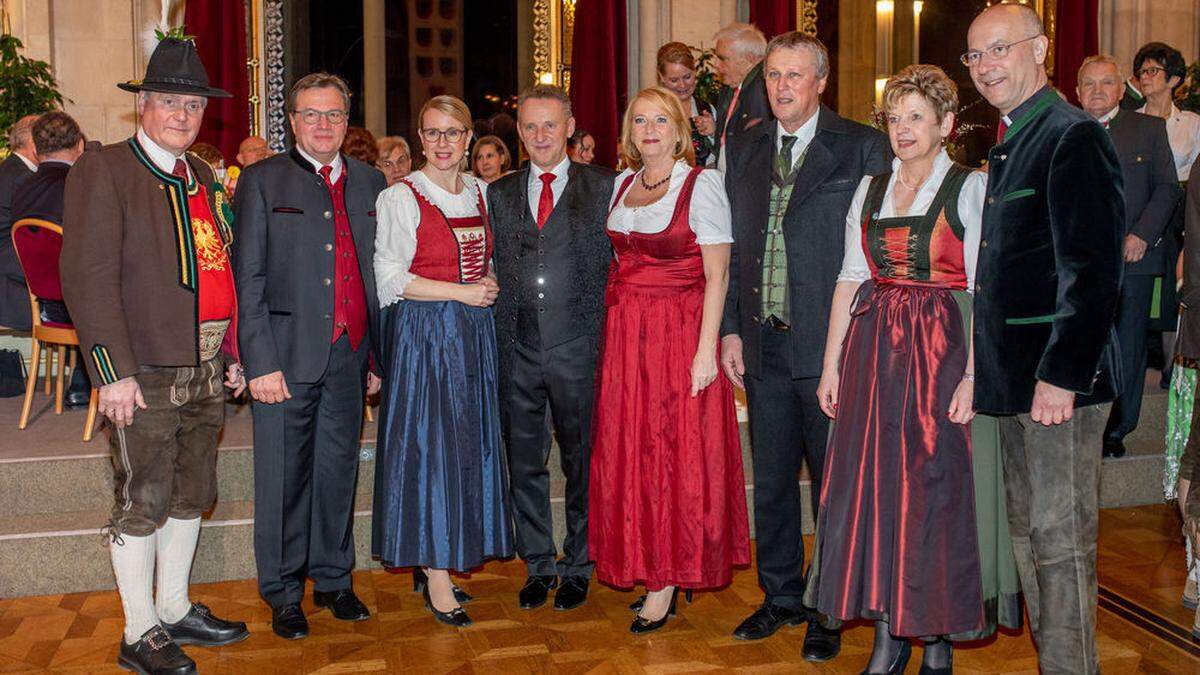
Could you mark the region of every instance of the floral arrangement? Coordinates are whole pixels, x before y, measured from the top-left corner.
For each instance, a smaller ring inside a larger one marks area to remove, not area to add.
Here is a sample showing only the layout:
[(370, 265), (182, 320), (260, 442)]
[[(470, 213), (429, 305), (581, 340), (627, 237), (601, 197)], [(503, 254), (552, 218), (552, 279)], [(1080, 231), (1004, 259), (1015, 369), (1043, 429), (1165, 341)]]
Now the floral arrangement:
[(1182, 110), (1200, 112), (1200, 62), (1192, 64), (1187, 70), (1183, 84), (1177, 88), (1174, 95), (1177, 107)]
[(689, 45), (689, 49), (698, 54), (696, 61), (696, 85), (695, 94), (699, 99), (715, 108), (718, 100), (721, 84), (720, 78), (713, 66), (713, 61), (716, 57), (714, 49), (706, 49)]

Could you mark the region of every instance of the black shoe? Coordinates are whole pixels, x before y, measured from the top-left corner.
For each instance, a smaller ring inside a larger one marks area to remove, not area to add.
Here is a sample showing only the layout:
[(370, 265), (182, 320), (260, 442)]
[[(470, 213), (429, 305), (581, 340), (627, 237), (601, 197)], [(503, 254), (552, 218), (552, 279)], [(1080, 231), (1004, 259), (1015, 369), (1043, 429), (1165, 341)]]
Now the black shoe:
[(69, 409), (86, 408), (90, 402), (90, 392), (80, 391), (69, 391), (64, 394), (64, 406)]
[(430, 598), (428, 586), (426, 586), (423, 592), (426, 607), (430, 610), (439, 622), (455, 627), (462, 628), (472, 625), (473, 622), (461, 606), (455, 608), (449, 612), (441, 612), (434, 607)]
[(901, 647), (896, 656), (892, 664), (887, 671), (879, 672), (874, 672), (869, 670), (865, 670), (859, 675), (898, 675), (903, 673), (911, 655), (911, 644), (906, 640)]
[(814, 617), (810, 617), (808, 627), (803, 644), (802, 655), (806, 661), (818, 663), (828, 661), (836, 657), (840, 651), (840, 645), (841, 631), (827, 629)]
[[(628, 606), (630, 610), (635, 612), (640, 612), (644, 604), (646, 597), (645, 593)], [(685, 599), (690, 604), (693, 599), (693, 589), (685, 589)]]
[(309, 626), (299, 604), (290, 604), (277, 608), (273, 608), (271, 626), (274, 633), (283, 639), (292, 640), (308, 637), (309, 632)]
[(580, 576), (566, 576), (555, 594), (554, 609), (559, 611), (573, 609), (583, 604), (587, 599), (589, 584), (589, 578)]
[(660, 619), (652, 621), (645, 618), (640, 615), (636, 616), (630, 627), (631, 634), (642, 634), (655, 631), (663, 627), (667, 622), (670, 617), (676, 614), (678, 594), (678, 585), (673, 590), (672, 596), (668, 611)]
[(552, 575), (529, 576), (519, 594), (519, 601), (521, 609), (533, 609), (541, 606), (546, 602), (549, 591), (555, 589), (559, 583), (557, 577)]
[(156, 625), (143, 634), (137, 642), (131, 645), (126, 643), (122, 637), (117, 665), (124, 669), (146, 675), (185, 675), (197, 673), (195, 662), (187, 656), (166, 631), (160, 625)]
[(178, 645), (193, 645), (207, 647), (217, 647), (232, 644), (246, 639), (249, 635), (246, 624), (242, 622), (231, 622), (213, 616), (208, 607), (200, 603), (193, 603), (188, 613), (179, 621), (175, 623), (163, 622), (162, 626)]
[[(923, 661), (918, 675), (953, 675), (953, 657), (952, 646), (947, 642), (948, 655), (949, 659), (947, 663), (944, 667), (935, 668), (927, 665)], [(925, 648), (927, 649), (937, 644), (936, 642), (931, 644), (927, 644)]]
[[(428, 577), (421, 567), (413, 567), (413, 593), (423, 593), (428, 581)], [(460, 604), (466, 604), (472, 601), (473, 597), (468, 593), (457, 585), (453, 583), (453, 591), (455, 599)]]
[(745, 640), (755, 640), (762, 639), (774, 634), (779, 628), (785, 625), (799, 625), (807, 619), (807, 612), (803, 610), (798, 611), (773, 604), (766, 600), (755, 612), (738, 626), (733, 633), (734, 637)]
[(314, 604), (318, 607), (328, 607), (335, 618), (345, 621), (362, 621), (371, 617), (368, 609), (357, 597), (351, 588), (328, 592), (314, 591), (313, 596)]
[(1110, 457), (1115, 458), (1119, 458), (1125, 456), (1126, 450), (1122, 440), (1116, 439), (1105, 439), (1103, 443), (1102, 456), (1106, 458)]

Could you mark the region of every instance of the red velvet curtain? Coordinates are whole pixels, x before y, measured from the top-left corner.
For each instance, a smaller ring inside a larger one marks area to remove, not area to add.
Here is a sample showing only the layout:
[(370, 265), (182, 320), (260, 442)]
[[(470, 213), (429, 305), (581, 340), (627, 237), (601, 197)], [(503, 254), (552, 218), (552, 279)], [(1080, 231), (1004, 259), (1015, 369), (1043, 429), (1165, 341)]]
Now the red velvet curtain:
[(620, 135), (620, 121), (627, 98), (627, 48), (625, 0), (577, 0), (571, 64), (571, 95), (573, 111), (577, 126), (588, 131), (596, 140), (595, 163), (611, 167), (616, 166), (617, 156), (616, 146)]
[(1077, 76), (1079, 68), (1084, 58), (1099, 53), (1098, 0), (1058, 0), (1054, 61), (1054, 85), (1066, 95), (1072, 103), (1078, 105), (1077, 86)]
[(213, 144), (223, 153), (227, 166), (234, 164), (238, 145), (249, 133), (249, 109), (246, 32), (244, 0), (189, 0), (185, 6), (185, 29), (187, 34), (196, 36), (195, 41), (211, 85), (229, 91), (233, 96), (227, 99), (213, 98), (209, 100), (202, 127), (197, 140)]
[(796, 2), (789, 0), (749, 0), (749, 14), (750, 22), (762, 30), (768, 40), (773, 37), (782, 33), (796, 30)]

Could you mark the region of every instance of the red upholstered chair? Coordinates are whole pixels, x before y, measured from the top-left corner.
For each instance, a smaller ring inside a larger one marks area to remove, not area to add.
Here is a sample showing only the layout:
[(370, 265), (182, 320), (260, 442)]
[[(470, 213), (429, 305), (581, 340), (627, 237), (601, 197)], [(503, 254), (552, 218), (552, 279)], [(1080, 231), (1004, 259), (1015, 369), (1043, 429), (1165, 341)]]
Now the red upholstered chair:
[[(12, 228), (13, 245), (26, 278), (31, 303), (32, 329), (31, 372), (27, 378), (26, 391), (18, 428), (24, 430), (28, 423), (37, 376), (36, 370), (42, 350), (46, 349), (46, 393), (50, 394), (49, 383), (53, 367), (52, 348), (56, 346), (58, 364), (55, 395), (55, 415), (63, 412), (64, 376), (63, 362), (68, 346), (79, 347), (78, 336), (72, 324), (41, 321), (41, 300), (62, 302), (63, 296), (59, 272), (59, 258), (62, 247), (62, 228), (58, 225), (41, 219), (27, 218), (16, 221)], [(92, 388), (83, 436), (85, 442), (90, 441), (93, 434), (98, 402), (98, 389)], [(76, 350), (71, 350), (70, 369), (76, 368)]]

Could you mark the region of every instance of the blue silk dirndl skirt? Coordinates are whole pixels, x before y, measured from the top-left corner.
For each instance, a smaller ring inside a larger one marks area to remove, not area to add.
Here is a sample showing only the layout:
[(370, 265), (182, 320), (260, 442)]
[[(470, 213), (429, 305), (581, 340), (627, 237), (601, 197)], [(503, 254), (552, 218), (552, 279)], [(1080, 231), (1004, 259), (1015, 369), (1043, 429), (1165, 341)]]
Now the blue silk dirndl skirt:
[(387, 567), (421, 566), (462, 571), (478, 567), (488, 559), (513, 555), (513, 540), (507, 464), (502, 442), (497, 384), (497, 350), (492, 310), (450, 301), (427, 302), (402, 301), (385, 309), (383, 342), (386, 371), (381, 398), (377, 447), (373, 520), (372, 553)]

